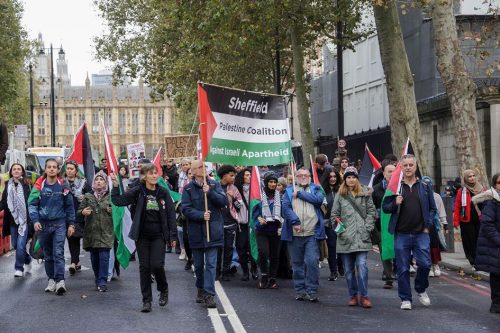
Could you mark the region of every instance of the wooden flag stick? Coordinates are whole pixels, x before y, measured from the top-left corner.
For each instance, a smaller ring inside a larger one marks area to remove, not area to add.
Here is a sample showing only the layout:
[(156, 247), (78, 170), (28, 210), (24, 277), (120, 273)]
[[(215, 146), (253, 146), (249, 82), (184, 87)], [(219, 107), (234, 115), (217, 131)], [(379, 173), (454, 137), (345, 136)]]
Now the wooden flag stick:
[[(209, 221), (206, 220), (205, 222), (206, 226), (207, 242), (210, 242), (210, 232)], [(207, 185), (206, 176), (206, 170), (204, 161), (202, 159), (203, 177), (204, 181), (204, 185)], [(204, 192), (204, 198), (205, 208), (205, 212), (208, 212), (208, 199), (207, 194), (208, 193)]]

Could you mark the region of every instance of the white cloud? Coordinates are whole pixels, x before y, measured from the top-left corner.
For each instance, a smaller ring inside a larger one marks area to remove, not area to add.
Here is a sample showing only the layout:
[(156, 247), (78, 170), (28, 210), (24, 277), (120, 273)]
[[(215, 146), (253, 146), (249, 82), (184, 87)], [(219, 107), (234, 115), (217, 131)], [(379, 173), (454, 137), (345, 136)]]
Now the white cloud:
[[(52, 43), (54, 48), (58, 48), (62, 45), (66, 53), (66, 58), (68, 61), (68, 68), (72, 81), (72, 85), (84, 85), (86, 74), (98, 73), (98, 71), (110, 66), (110, 63), (99, 63), (95, 58), (95, 48), (92, 41), (93, 37), (102, 34), (104, 28), (102, 20), (98, 17), (97, 10), (94, 6), (92, 0), (23, 0), (24, 7), (23, 24), (31, 39), (37, 39), (38, 33), (42, 33), (46, 48)], [(54, 58), (57, 58), (57, 51), (54, 51)]]

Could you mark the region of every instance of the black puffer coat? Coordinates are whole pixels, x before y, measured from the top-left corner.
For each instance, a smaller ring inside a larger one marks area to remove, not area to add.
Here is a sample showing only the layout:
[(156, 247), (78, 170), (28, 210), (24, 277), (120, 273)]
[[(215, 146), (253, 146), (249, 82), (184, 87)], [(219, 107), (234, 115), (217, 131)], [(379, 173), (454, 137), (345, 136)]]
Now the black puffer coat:
[(500, 199), (498, 193), (492, 192), (495, 194), (491, 200), (486, 201), (482, 209), (480, 219), (481, 226), (477, 243), (476, 259), (475, 264), (477, 270), (488, 272), (496, 274), (500, 274)]

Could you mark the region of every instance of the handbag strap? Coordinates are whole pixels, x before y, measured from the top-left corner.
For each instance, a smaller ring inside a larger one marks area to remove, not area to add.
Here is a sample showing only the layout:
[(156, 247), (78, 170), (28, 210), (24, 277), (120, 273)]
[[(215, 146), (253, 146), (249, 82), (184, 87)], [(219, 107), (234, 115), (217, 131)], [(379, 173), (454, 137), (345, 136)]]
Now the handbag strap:
[(364, 219), (366, 219), (366, 211), (364, 215), (363, 213), (360, 206), (357, 203), (348, 193), (346, 197), (345, 197), (350, 203), (357, 213)]

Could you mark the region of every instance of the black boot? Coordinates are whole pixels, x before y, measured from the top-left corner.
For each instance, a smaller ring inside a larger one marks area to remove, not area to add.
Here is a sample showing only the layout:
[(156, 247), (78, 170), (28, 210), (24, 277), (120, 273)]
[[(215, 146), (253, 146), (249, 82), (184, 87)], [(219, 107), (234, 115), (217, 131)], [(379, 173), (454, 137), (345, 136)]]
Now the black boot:
[(251, 275), (253, 280), (257, 280), (258, 278), (258, 272), (256, 264), (252, 261), (251, 266)]
[(192, 265), (192, 261), (190, 260), (188, 260), (185, 265), (184, 270), (187, 271), (191, 270)]
[(159, 300), (159, 306), (161, 306), (162, 307), (167, 305), (168, 301), (168, 290), (165, 291), (160, 293)]
[(146, 313), (151, 312), (152, 310), (152, 306), (151, 302), (144, 302), (142, 307), (141, 312)]

